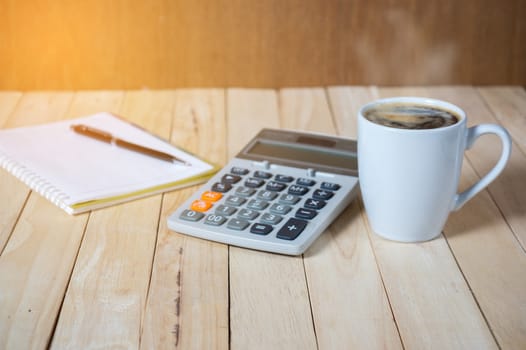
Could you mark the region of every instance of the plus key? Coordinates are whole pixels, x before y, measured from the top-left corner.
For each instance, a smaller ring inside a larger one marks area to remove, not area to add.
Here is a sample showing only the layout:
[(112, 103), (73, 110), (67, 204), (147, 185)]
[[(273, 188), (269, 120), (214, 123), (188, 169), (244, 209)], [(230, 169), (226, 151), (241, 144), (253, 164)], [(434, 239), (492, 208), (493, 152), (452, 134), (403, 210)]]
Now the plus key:
[(295, 218), (290, 218), (281, 228), (277, 234), (277, 238), (288, 240), (293, 240), (298, 237), (305, 228), (309, 222)]

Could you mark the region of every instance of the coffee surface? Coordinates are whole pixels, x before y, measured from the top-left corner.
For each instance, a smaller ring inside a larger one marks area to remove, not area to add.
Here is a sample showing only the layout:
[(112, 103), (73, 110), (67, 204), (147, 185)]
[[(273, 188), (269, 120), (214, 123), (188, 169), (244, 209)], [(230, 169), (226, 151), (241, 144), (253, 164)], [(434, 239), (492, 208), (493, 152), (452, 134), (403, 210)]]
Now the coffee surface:
[(455, 114), (447, 110), (431, 107), (425, 105), (393, 103), (391, 104), (382, 104), (365, 112), (364, 117), (374, 123), (389, 127), (404, 129), (414, 129), (416, 130), (446, 127), (456, 123), (461, 119)]

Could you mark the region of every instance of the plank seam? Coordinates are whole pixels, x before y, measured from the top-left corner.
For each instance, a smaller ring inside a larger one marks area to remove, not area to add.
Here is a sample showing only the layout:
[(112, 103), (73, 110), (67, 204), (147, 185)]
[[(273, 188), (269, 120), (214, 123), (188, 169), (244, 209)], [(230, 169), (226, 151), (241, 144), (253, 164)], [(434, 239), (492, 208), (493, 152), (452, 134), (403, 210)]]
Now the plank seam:
[(160, 228), (161, 217), (163, 212), (162, 209), (164, 205), (165, 198), (165, 194), (162, 194), (161, 200), (161, 204), (159, 208), (159, 212), (157, 220), (156, 231), (154, 246), (151, 260), (149, 277), (147, 287), (144, 304), (141, 310), (141, 314), (139, 328), (139, 340), (138, 338), (139, 349), (142, 348), (141, 343), (142, 345), (144, 326), (145, 322), (144, 317), (145, 319), (147, 313), (148, 303), (150, 297), (150, 293), (155, 263), (157, 251), (157, 247)]
[(3, 247), (0, 247), (0, 256), (1, 256), (6, 248), (21, 217), (24, 211), (30, 196), (33, 191), (29, 190), (21, 207), (13, 224), (11, 228), (8, 236)]
[(64, 291), (62, 294), (60, 305), (55, 316), (55, 320), (52, 329), (51, 333), (49, 336), (48, 342), (46, 347), (47, 349), (51, 348), (56, 332), (66, 297), (71, 284), (71, 279), (76, 268), (80, 250), (83, 245), (83, 243), (87, 229), (91, 216), (91, 210), (87, 215), (82, 232), (82, 236), (79, 242), (77, 249), (76, 255), (70, 270), (69, 275), (68, 282)]
[(365, 218), (365, 208), (364, 208), (360, 196), (359, 200), (360, 214), (365, 224), (365, 229), (367, 230), (369, 246), (373, 254), (376, 263), (376, 267), (381, 280), (383, 290), (387, 300), (390, 312), (392, 316), (396, 329), (398, 335), (401, 343), (402, 349), (406, 349), (403, 338), (401, 334), (394, 310), (389, 296), (380, 265), (377, 257), (376, 252), (371, 241), (371, 237), (372, 233), (368, 224), (368, 222)]
[[(491, 200), (497, 209), (500, 215), (508, 227), (512, 235), (517, 242), (521, 250), (526, 254), (526, 247), (522, 243), (520, 238), (513, 228), (512, 224), (509, 222), (507, 217), (498, 204), (497, 200), (494, 196), (491, 187), (491, 183), (483, 190), (488, 193)], [(487, 101), (480, 92), (480, 88), (476, 88), (472, 90), (474, 90), (476, 94), (482, 102), (482, 103), (490, 113), (495, 123), (502, 126), (499, 119), (495, 116), (495, 112), (488, 103)], [(482, 177), (477, 169), (471, 161), (469, 156), (466, 153), (465, 159), (473, 170), (479, 179)], [(512, 151), (513, 148), (517, 149), (526, 156), (521, 149), (512, 138)]]
[[(506, 128), (502, 123), (500, 119), (496, 116), (496, 111), (492, 107), (490, 103), (485, 99), (481, 92), (481, 87), (477, 87), (473, 89), (486, 108), (490, 113), (495, 123), (505, 128)], [(520, 153), (524, 155), (526, 158), (526, 151), (517, 143), (513, 137), (510, 133), (510, 137), (512, 141), (512, 152), (514, 148), (515, 149), (518, 149)]]
[(323, 88), (325, 99), (325, 101), (331, 117), (331, 121), (333, 126), (333, 129), (336, 130), (336, 134), (339, 135), (340, 133), (338, 129), (338, 124), (336, 120), (335, 113), (332, 106), (328, 89), (328, 87), (324, 87), (326, 88)]
[(458, 269), (461, 274), (464, 281), (468, 287), (470, 293), (477, 306), (477, 307), (483, 318), (485, 323), (489, 330), (498, 348), (502, 349), (491, 326), (478, 301), (475, 294), (460, 265), (453, 251), (445, 234), (442, 231), (442, 235), (454, 260), (456, 265)]
[(310, 311), (312, 326), (316, 343), (316, 348), (319, 349), (319, 345), (318, 336), (316, 330), (316, 326), (313, 309), (312, 301), (311, 296), (306, 269), (305, 263), (304, 254), (302, 254), (301, 259), (302, 259), (302, 263), (304, 275), (306, 289), (307, 291), (307, 295), (309, 303), (309, 307)]

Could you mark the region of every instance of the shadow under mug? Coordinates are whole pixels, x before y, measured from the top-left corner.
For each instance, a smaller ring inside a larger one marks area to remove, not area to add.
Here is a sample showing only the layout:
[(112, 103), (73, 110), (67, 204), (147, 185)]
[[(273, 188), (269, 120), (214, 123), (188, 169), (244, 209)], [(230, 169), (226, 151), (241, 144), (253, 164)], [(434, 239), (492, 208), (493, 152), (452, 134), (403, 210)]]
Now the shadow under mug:
[[(364, 106), (360, 109), (358, 117), (358, 163), (360, 187), (365, 208), (372, 230), (380, 236), (390, 240), (405, 242), (417, 242), (433, 239), (441, 233), (450, 212), (460, 209), (466, 202), (491, 183), (503, 170), (511, 154), (511, 138), (504, 127), (494, 124), (481, 124), (468, 128), (466, 113), (458, 107), (447, 102), (433, 99), (413, 97), (398, 97), (378, 100)], [(431, 129), (402, 129), (378, 124), (367, 119), (363, 114), (369, 111), (393, 103), (399, 104), (423, 106), (451, 112), (458, 117), (458, 121), (452, 125)], [(457, 193), (464, 154), (482, 134), (497, 134), (503, 145), (500, 158), (494, 167), (476, 183), (462, 193)]]

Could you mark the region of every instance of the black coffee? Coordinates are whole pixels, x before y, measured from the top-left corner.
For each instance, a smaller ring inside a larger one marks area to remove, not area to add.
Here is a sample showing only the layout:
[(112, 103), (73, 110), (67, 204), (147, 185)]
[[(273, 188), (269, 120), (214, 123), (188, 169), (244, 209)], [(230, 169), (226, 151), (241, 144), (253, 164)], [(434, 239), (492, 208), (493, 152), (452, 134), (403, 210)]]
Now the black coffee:
[(457, 115), (450, 111), (443, 109), (435, 108), (424, 105), (399, 103), (386, 103), (374, 108), (367, 110), (364, 115), (370, 121), (384, 126), (403, 129), (431, 129), (449, 126), (457, 123), (460, 119)]

